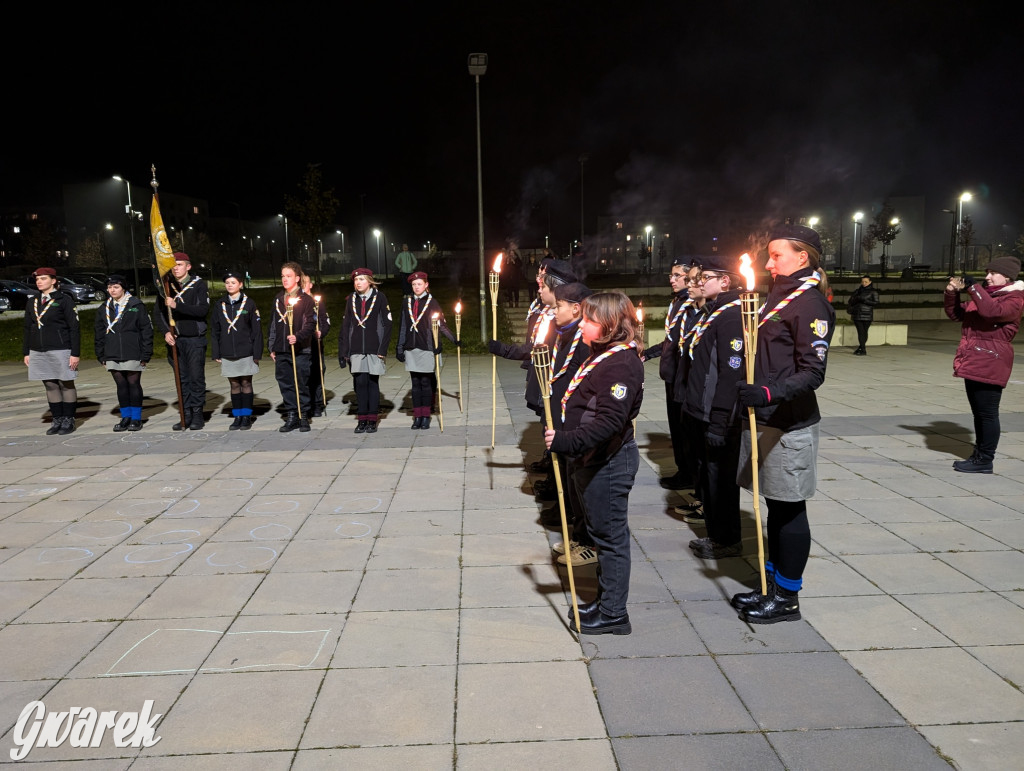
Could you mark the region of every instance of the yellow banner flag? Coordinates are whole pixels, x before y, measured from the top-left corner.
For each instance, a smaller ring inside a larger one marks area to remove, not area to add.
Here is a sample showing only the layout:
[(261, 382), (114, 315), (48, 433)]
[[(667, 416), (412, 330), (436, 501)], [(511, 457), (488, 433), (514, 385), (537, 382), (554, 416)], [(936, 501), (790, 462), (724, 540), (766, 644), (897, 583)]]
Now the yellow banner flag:
[(157, 195), (154, 193), (151, 210), (150, 221), (153, 245), (158, 273), (161, 279), (172, 269), (175, 263), (174, 254), (165, 230), (159, 207)]

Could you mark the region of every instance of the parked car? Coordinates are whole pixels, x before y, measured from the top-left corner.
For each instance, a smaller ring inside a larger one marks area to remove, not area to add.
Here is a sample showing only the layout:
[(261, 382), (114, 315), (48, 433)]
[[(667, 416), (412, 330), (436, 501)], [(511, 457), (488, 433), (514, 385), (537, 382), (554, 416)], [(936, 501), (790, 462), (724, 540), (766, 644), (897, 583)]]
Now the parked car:
[(0, 286), (9, 293), (9, 300), (11, 309), (16, 310), (24, 310), (29, 300), (39, 294), (35, 289), (21, 282), (7, 279), (0, 279)]
[(59, 289), (74, 297), (77, 303), (99, 302), (106, 299), (106, 294), (105, 290), (100, 290), (92, 286), (75, 282), (65, 277), (58, 276)]
[(8, 290), (4, 289), (0, 289), (0, 314), (11, 309), (10, 296)]

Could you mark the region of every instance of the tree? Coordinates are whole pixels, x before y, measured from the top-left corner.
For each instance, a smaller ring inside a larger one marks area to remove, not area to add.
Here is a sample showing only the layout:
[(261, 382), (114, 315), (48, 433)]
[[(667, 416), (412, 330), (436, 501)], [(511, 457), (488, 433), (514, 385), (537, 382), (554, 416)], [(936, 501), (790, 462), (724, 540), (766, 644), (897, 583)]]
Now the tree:
[(46, 266), (64, 266), (67, 262), (67, 253), (64, 241), (56, 228), (47, 221), (42, 219), (30, 220), (24, 229), (23, 240), (25, 260), (31, 264)]
[(77, 245), (74, 251), (73, 263), (77, 268), (98, 269), (110, 273), (109, 255), (100, 234), (92, 233), (84, 237)]
[[(865, 246), (870, 251), (878, 241), (884, 245), (880, 264), (882, 278), (886, 277), (887, 269), (888, 247), (901, 231), (901, 227), (898, 220), (895, 216), (895, 210), (887, 197), (883, 203), (881, 208), (876, 214), (871, 224), (866, 228), (865, 237)], [(866, 246), (866, 241), (870, 238), (872, 242), (870, 248)]]
[(973, 241), (975, 232), (972, 219), (969, 215), (964, 216), (960, 226), (957, 239), (961, 257), (959, 262), (958, 269), (965, 269), (970, 246)]
[(328, 190), (323, 189), (323, 178), (320, 163), (307, 165), (305, 175), (298, 186), (299, 196), (285, 195), (285, 210), (289, 218), (289, 224), (297, 234), (296, 243), (317, 244), (322, 234), (331, 229), (334, 224), (339, 203), (333, 188)]

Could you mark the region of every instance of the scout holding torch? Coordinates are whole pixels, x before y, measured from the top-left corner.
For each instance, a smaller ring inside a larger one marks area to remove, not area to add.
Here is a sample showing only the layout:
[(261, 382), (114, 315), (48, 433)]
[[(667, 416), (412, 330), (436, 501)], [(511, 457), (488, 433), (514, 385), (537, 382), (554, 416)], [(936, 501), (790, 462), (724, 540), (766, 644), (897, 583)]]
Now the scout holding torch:
[[(492, 339), (497, 339), (497, 311), (500, 276), (503, 255), (499, 253), (493, 265), (493, 269), (489, 274), (489, 289), (492, 307)], [(497, 356), (492, 354), (492, 435), (491, 448), (495, 448), (496, 406), (496, 366)]]

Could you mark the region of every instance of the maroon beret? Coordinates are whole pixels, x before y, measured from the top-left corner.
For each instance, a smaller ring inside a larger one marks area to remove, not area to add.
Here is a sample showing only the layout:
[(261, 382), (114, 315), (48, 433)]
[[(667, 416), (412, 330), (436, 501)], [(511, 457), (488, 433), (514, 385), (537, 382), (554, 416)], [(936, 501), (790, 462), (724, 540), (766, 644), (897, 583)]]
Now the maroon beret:
[(186, 253), (182, 252), (174, 252), (173, 257), (175, 262), (180, 262), (191, 263), (190, 257)]
[(373, 276), (373, 271), (367, 267), (360, 267), (354, 269), (351, 273), (351, 278), (354, 279), (359, 276)]
[(33, 277), (44, 275), (56, 278), (56, 273), (55, 269), (47, 267), (43, 267), (35, 270)]
[(418, 271), (413, 273), (408, 276), (408, 280), (410, 283), (415, 280), (419, 280), (428, 281), (428, 274), (422, 271)]

